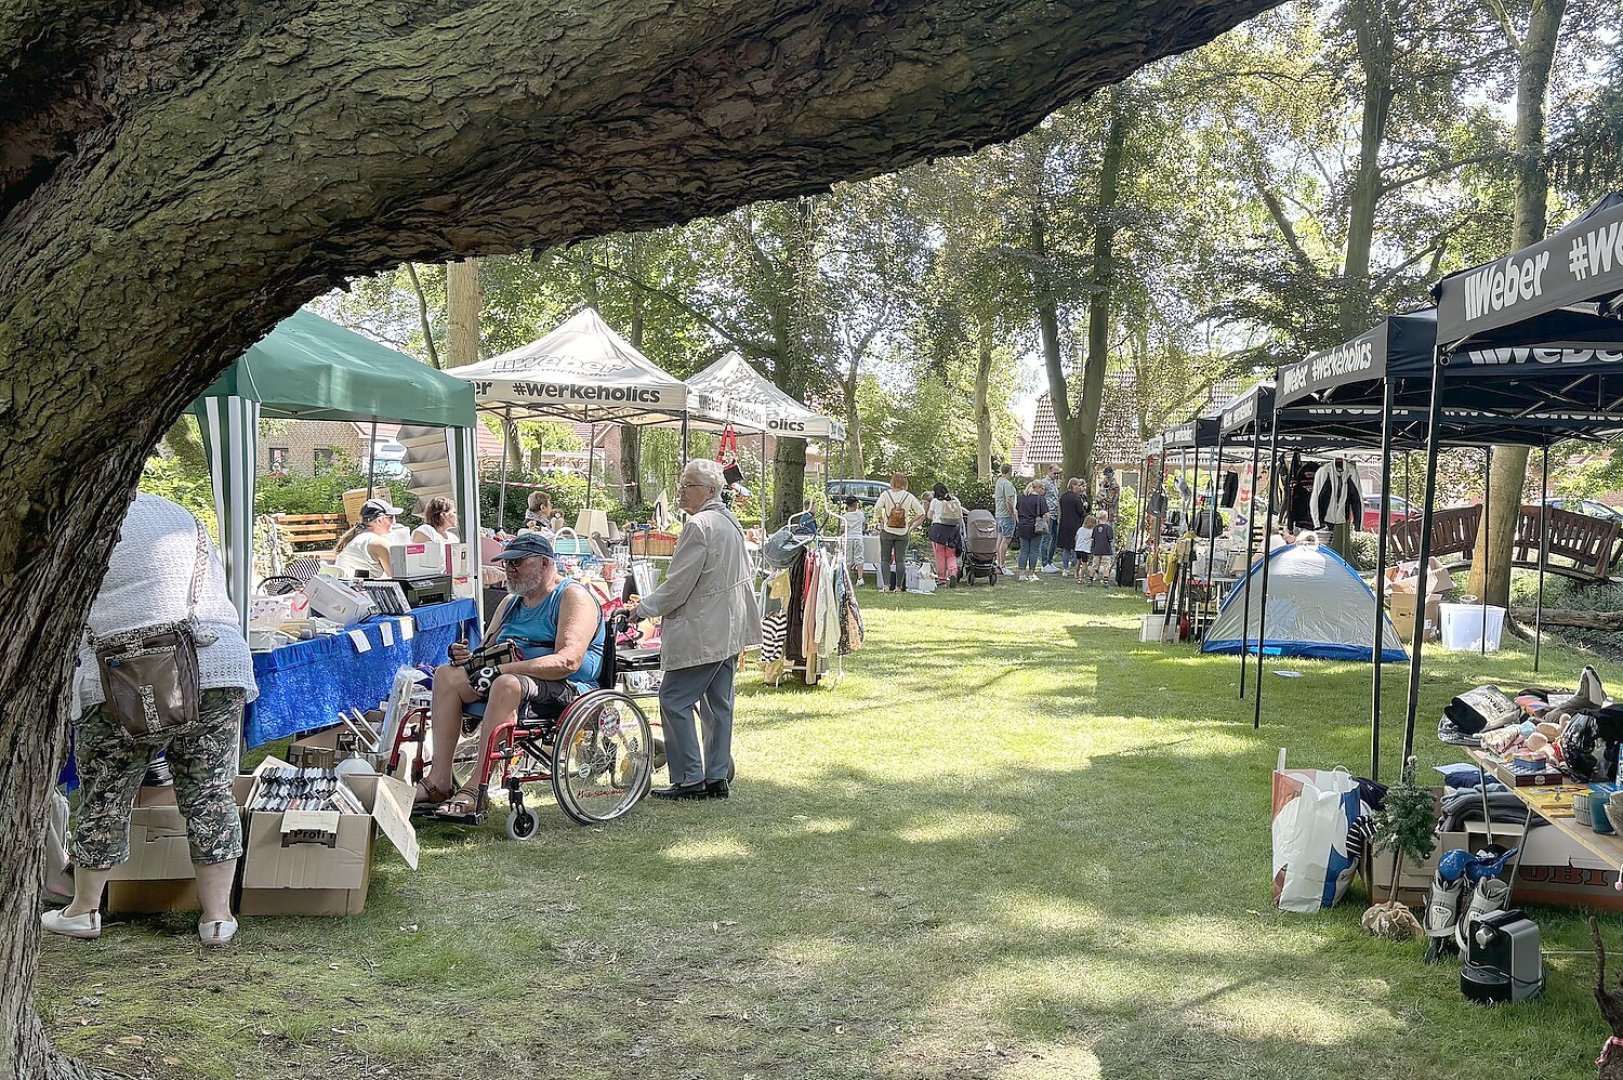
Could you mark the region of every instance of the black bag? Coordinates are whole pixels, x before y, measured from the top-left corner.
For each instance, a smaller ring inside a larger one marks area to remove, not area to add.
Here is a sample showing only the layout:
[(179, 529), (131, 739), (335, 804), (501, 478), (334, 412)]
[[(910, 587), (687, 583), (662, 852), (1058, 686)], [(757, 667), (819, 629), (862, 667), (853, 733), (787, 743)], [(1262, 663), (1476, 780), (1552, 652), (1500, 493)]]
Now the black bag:
[(197, 647), (215, 640), (214, 632), (197, 627), (195, 609), (208, 556), (207, 539), (200, 523), (194, 522), (197, 532), (197, 552), (189, 594), (187, 618), (183, 621), (134, 629), (90, 640), (97, 659), (107, 714), (133, 736), (157, 735), (199, 722), (201, 690)]
[(1520, 708), (1495, 685), (1482, 685), (1452, 699), (1444, 710), (1445, 717), (1460, 731), (1468, 735), (1479, 735), (1482, 731), (1520, 721), (1522, 714)]
[(1137, 551), (1125, 550), (1117, 554), (1116, 561), (1115, 585), (1131, 588), (1135, 585), (1137, 574)]

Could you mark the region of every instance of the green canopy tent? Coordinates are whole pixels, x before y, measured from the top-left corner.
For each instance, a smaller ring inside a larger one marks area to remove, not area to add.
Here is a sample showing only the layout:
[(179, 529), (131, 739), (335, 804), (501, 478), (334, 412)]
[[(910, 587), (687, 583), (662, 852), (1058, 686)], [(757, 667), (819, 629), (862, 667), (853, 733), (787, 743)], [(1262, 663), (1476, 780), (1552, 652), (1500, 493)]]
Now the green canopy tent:
[(259, 422), (260, 418), (362, 422), (382, 421), (443, 429), (449, 493), (461, 513), (464, 534), (476, 543), (479, 525), (476, 479), (475, 403), (472, 385), (302, 309), (287, 318), (242, 356), (193, 405), (209, 460), (228, 588), (246, 630), (252, 586), (252, 543)]

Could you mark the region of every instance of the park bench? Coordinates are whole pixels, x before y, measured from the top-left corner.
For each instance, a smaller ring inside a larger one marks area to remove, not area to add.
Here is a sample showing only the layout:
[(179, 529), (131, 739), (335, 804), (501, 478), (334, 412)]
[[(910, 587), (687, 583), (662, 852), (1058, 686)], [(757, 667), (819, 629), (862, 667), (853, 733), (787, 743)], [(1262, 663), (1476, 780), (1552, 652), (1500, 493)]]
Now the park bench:
[(331, 549), (348, 529), (348, 522), (343, 514), (273, 514), (271, 520), (283, 539), (295, 550), (318, 548)]
[[(1549, 538), (1547, 572), (1586, 582), (1603, 581), (1623, 570), (1623, 532), (1617, 523), (1552, 507), (1548, 509)], [(1468, 562), (1475, 546), (1482, 513), (1481, 505), (1442, 509), (1434, 512), (1431, 554), (1445, 561)], [(1542, 510), (1535, 504), (1520, 507), (1513, 550), (1513, 566), (1537, 570)], [(1395, 558), (1410, 561), (1418, 557), (1421, 522), (1419, 517), (1394, 525), (1389, 533)]]

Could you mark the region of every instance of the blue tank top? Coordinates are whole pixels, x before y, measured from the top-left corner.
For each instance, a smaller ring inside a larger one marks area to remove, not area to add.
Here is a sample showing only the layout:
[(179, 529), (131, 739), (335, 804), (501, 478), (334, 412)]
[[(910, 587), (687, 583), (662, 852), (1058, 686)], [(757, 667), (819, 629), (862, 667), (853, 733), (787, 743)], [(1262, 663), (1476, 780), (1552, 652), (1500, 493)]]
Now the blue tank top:
[[(534, 659), (555, 653), (559, 611), (565, 590), (569, 588), (584, 588), (579, 582), (567, 580), (532, 607), (519, 600), (510, 602), (510, 609), (497, 634), (497, 641), (514, 641), (523, 651), (525, 658)], [(596, 631), (579, 668), (569, 680), (582, 692), (597, 689), (601, 672), (605, 631), (603, 621), (599, 615)]]

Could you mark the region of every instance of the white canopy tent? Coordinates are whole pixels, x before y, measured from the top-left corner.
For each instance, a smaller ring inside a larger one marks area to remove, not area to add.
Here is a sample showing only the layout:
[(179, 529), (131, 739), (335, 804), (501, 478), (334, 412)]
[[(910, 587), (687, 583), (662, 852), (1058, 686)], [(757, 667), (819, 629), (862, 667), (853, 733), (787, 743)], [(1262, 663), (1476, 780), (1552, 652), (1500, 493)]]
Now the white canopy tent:
[(839, 421), (816, 412), (799, 402), (761, 375), (734, 350), (688, 379), (687, 385), (691, 391), (709, 399), (706, 411), (711, 414), (724, 416), (737, 427), (746, 427), (776, 435), (827, 440), (844, 440), (845, 428)]
[(738, 352), (732, 351), (686, 381), (689, 389), (707, 399), (707, 415), (725, 417), (736, 429), (757, 431), (761, 434), (762, 488), (761, 497), (763, 525), (766, 519), (766, 478), (770, 471), (766, 458), (766, 435), (833, 441), (846, 439), (845, 427), (837, 420), (818, 413), (798, 401), (757, 372)]
[[(472, 383), (479, 410), (497, 413), (507, 427), (517, 420), (571, 420), (594, 425), (602, 422), (641, 426), (680, 422), (682, 458), (686, 460), (691, 413), (707, 414), (709, 402), (677, 378), (662, 370), (607, 324), (594, 308), (586, 307), (538, 340), (480, 363), (454, 368), (446, 373)], [(505, 514), (505, 481), (498, 502), (498, 524)], [(504, 439), (501, 473), (507, 475), (506, 447), (509, 440)], [(588, 507), (592, 497), (590, 455), (588, 459)]]

